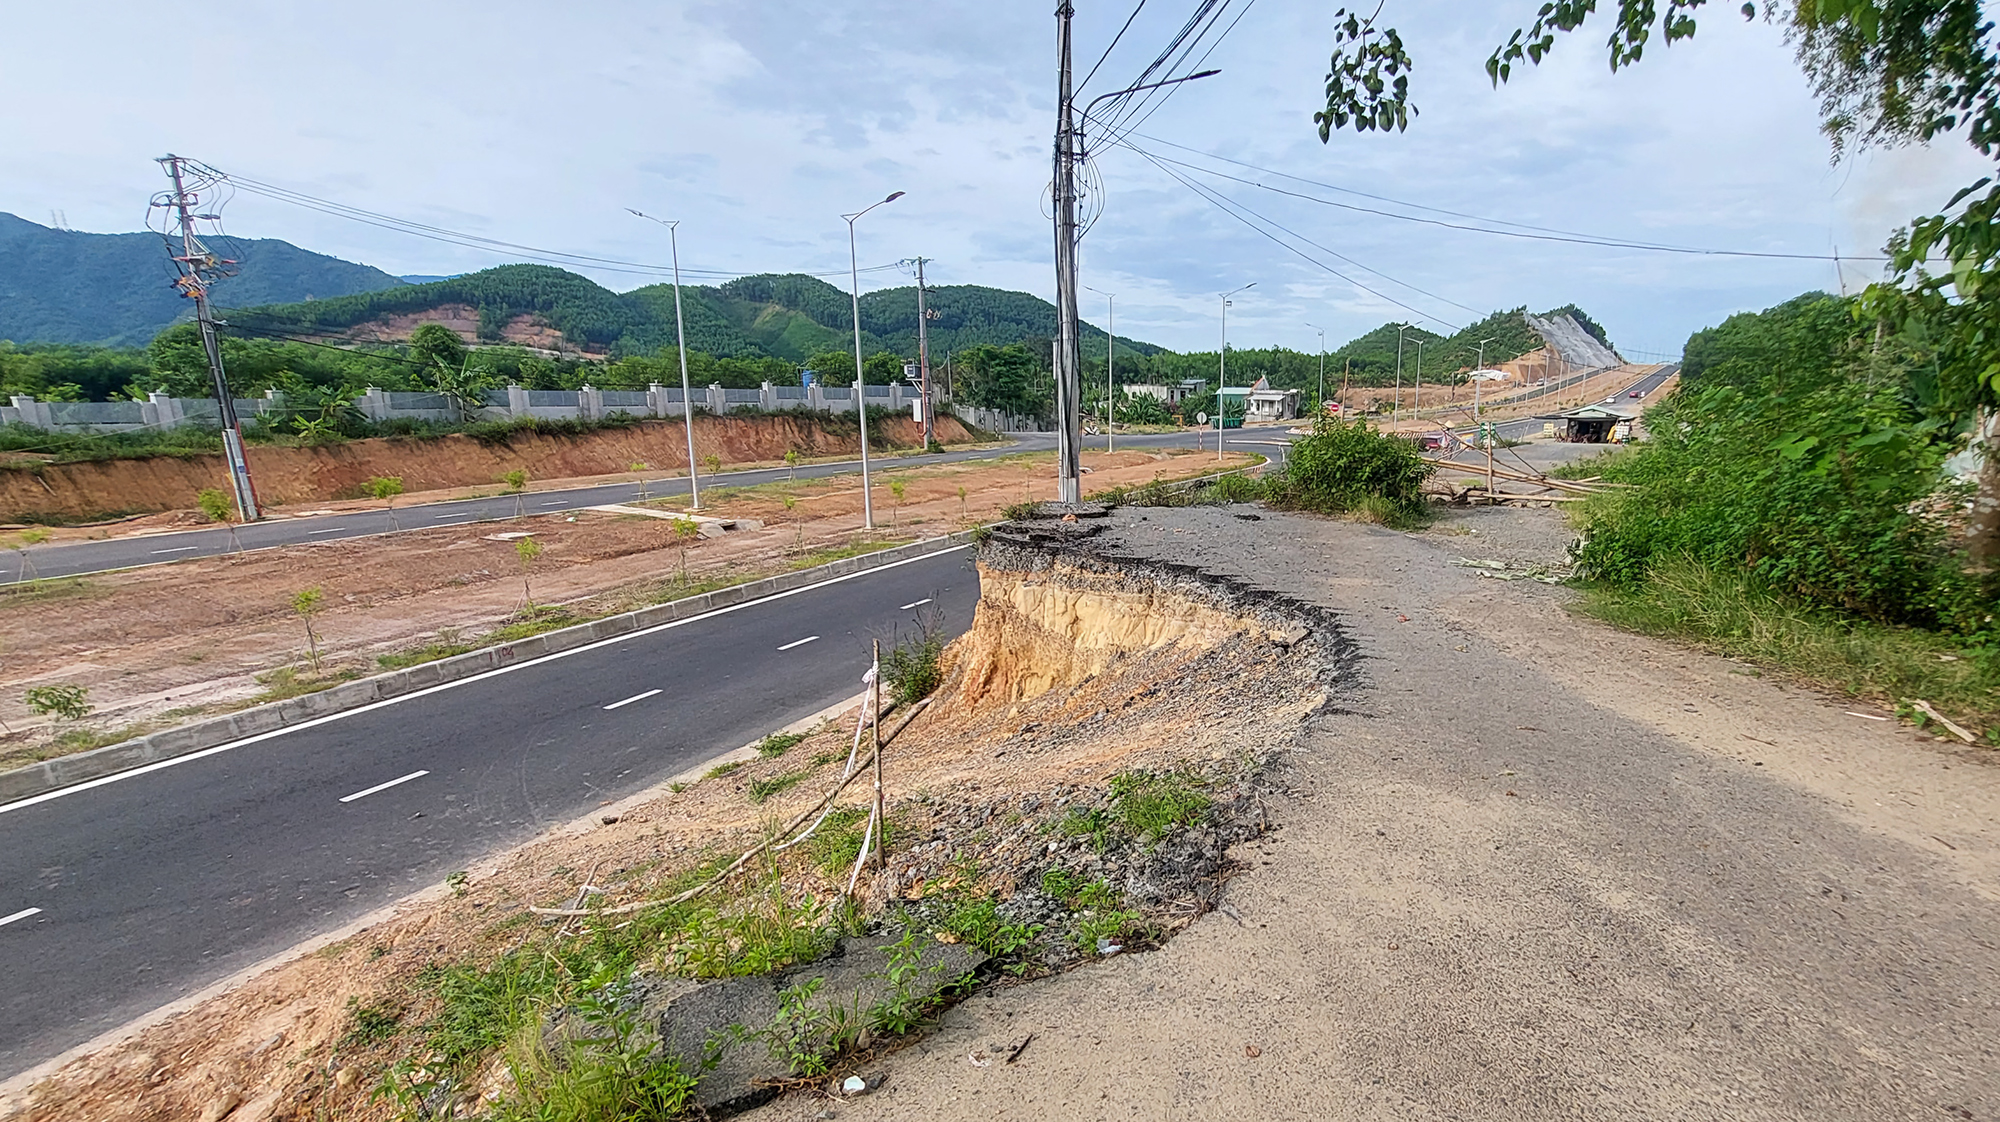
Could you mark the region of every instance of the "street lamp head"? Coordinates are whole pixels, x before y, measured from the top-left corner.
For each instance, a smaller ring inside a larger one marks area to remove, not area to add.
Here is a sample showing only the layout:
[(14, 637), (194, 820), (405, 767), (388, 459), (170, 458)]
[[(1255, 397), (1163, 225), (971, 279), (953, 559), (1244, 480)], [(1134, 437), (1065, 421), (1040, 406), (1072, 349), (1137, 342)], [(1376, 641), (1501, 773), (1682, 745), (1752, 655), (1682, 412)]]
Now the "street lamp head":
[(883, 201), (885, 203), (892, 202), (904, 196), (904, 191), (898, 190), (888, 195)]

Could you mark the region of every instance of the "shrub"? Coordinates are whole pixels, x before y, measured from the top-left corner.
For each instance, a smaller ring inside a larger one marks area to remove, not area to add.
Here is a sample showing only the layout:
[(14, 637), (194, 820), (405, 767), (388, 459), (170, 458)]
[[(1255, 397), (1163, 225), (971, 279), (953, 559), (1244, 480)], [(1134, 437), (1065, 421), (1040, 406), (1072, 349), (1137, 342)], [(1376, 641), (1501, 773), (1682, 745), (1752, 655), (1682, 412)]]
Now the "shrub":
[(946, 641), (931, 626), (924, 626), (917, 637), (899, 644), (882, 656), (883, 680), (891, 689), (894, 700), (904, 704), (913, 703), (931, 694), (942, 682), (941, 656)]
[(71, 685), (53, 685), (30, 688), (25, 695), (25, 701), (29, 709), (37, 715), (53, 715), (60, 720), (76, 721), (84, 719), (95, 708), (87, 702), (88, 691), (86, 687)]
[(1293, 443), (1285, 470), (1267, 484), (1266, 501), (1277, 507), (1335, 514), (1365, 509), (1372, 519), (1399, 526), (1421, 523), (1425, 515), (1422, 487), (1433, 471), (1412, 442), (1374, 429), (1364, 419), (1351, 422), (1324, 417), (1317, 422), (1314, 433)]

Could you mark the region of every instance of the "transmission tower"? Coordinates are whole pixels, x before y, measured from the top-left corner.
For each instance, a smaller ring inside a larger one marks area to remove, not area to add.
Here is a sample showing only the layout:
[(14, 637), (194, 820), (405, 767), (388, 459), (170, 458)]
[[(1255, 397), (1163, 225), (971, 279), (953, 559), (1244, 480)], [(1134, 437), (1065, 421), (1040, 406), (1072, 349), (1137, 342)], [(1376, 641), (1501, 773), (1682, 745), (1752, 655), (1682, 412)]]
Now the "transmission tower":
[(163, 236), (178, 273), (173, 283), (183, 296), (194, 301), (201, 340), (207, 357), (218, 404), (226, 464), (240, 521), (259, 521), (260, 515), (244, 451), (239, 422), (223, 366), (215, 320), (208, 293), (214, 281), (233, 274), (236, 262), (218, 257), (204, 245), (196, 233), (196, 221), (216, 222), (218, 214), (196, 214), (204, 193), (224, 182), (221, 173), (191, 160), (171, 155), (157, 159), (173, 183), (172, 190), (155, 195), (150, 204), (162, 219), (156, 228)]

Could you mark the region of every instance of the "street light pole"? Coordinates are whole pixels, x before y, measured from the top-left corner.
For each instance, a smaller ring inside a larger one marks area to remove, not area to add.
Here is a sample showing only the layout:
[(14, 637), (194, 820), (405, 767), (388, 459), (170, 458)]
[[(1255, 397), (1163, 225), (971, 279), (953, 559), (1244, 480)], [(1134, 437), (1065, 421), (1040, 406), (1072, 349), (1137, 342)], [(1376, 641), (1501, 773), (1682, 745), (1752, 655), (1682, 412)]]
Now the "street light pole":
[(1480, 415), (1480, 385), (1481, 379), (1478, 374), (1484, 370), (1483, 356), (1484, 346), (1493, 340), (1489, 338), (1480, 340), (1478, 346), (1478, 357), (1474, 374), (1475, 401), (1474, 406), (1474, 418), (1476, 422)]
[(856, 246), (855, 224), (858, 219), (873, 209), (902, 197), (905, 192), (897, 191), (860, 211), (842, 216), (849, 226), (850, 238), (850, 271), (854, 350), (856, 376), (853, 390), (860, 432), (861, 469), (864, 504), (864, 529), (874, 530), (869, 472), (869, 449), (865, 405), (865, 376), (862, 356), (858, 301), (858, 257)]
[(1089, 286), (1081, 286), (1090, 291), (1107, 297), (1107, 403), (1106, 450), (1108, 455), (1113, 450), (1114, 400), (1115, 389), (1114, 372), (1115, 330), (1115, 295)]
[(1419, 339), (1416, 344), (1417, 348), (1415, 379), (1415, 386), (1413, 396), (1413, 413), (1420, 422), (1421, 418), (1421, 379), (1423, 340)]
[(1319, 409), (1324, 412), (1325, 383), (1325, 364), (1324, 331), (1307, 322), (1306, 326), (1315, 330), (1319, 339), (1320, 368), (1319, 373)]
[(692, 422), (692, 403), (677, 257), (677, 220), (670, 221), (657, 218), (632, 208), (626, 208), (631, 214), (663, 224), (669, 229), (672, 258), (678, 353), (683, 392), (683, 408), (690, 491), (690, 511), (700, 511), (697, 464)]
[(1222, 460), (1226, 425), (1226, 405), (1223, 391), (1227, 388), (1226, 365), (1227, 337), (1227, 310), (1232, 304), (1230, 297), (1255, 286), (1257, 282), (1250, 283), (1220, 295), (1221, 303), (1221, 349), (1219, 353), (1219, 382), (1217, 396), (1218, 460)]
[(1392, 424), (1398, 422), (1400, 418), (1400, 393), (1402, 373), (1404, 335), (1409, 325), (1405, 324), (1398, 327), (1398, 341), (1396, 371), (1396, 384), (1394, 402), (1392, 406)]

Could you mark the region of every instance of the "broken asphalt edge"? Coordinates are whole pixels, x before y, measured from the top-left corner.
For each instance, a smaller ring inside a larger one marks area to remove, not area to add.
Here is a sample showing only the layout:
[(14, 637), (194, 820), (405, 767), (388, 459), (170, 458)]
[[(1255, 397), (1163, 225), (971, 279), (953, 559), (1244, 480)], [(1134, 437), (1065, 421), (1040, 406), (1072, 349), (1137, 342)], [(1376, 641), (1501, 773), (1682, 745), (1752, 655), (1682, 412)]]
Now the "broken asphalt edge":
[(575, 648), (831, 580), (964, 547), (981, 531), (971, 530), (892, 547), (701, 594), (341, 684), (321, 691), (257, 706), (80, 753), (56, 757), (0, 773), (0, 807), (26, 799), (350, 711), (440, 685), (527, 663)]

